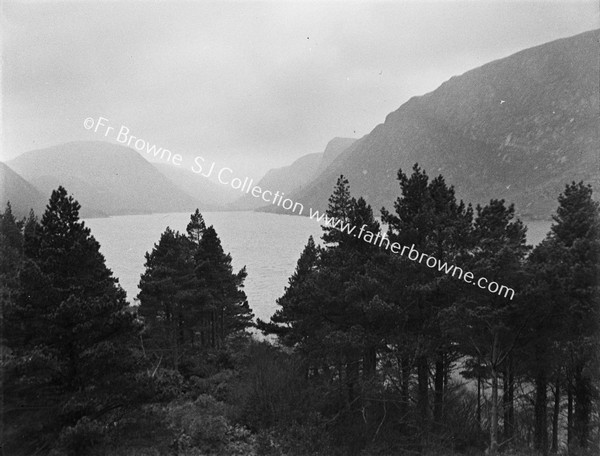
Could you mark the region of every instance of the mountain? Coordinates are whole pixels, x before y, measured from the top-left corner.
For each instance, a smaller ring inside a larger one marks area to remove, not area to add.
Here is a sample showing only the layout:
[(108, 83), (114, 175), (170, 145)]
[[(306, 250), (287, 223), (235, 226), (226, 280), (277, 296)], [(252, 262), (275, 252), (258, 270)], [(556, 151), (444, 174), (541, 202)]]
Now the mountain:
[(13, 214), (18, 218), (26, 217), (29, 213), (30, 209), (34, 210), (36, 214), (40, 215), (44, 210), (48, 199), (37, 189), (4, 163), (0, 162), (0, 212), (4, 212), (7, 202), (11, 203)]
[(82, 206), (81, 213), (82, 217), (91, 217), (101, 215), (118, 215), (186, 211), (190, 211), (202, 205), (196, 199), (182, 191), (139, 154), (133, 150), (119, 145), (99, 141), (67, 143), (45, 149), (29, 151), (6, 163), (10, 167), (49, 197), (52, 190), (62, 185), (75, 197)]
[(357, 141), (355, 138), (350, 138), (336, 137), (329, 141), (322, 155), (321, 161), (317, 170), (317, 173), (324, 171), (338, 156), (352, 145)]
[[(299, 158), (290, 165), (284, 167), (271, 169), (264, 176), (257, 184), (260, 188), (270, 190), (274, 192), (277, 191), (287, 194), (303, 188), (314, 179), (330, 165), (342, 152), (353, 144), (357, 140), (352, 138), (343, 138), (337, 137), (330, 140), (323, 152), (307, 154)], [(264, 201), (253, 197), (249, 195), (244, 195), (229, 207), (233, 209), (255, 209), (264, 205)]]
[[(592, 184), (596, 191), (600, 190), (600, 178), (598, 156), (599, 137), (598, 126), (599, 96), (598, 83), (600, 75), (598, 56), (600, 31), (596, 30), (537, 46), (493, 62), (450, 79), (433, 92), (411, 99), (386, 117), (385, 122), (344, 151), (326, 170), (306, 187), (286, 196), (308, 208), (324, 209), (338, 176), (343, 173), (349, 180), (352, 194), (364, 196), (377, 212), (383, 206), (391, 210), (400, 190), (396, 178), (399, 167), (408, 175), (416, 162), (432, 176), (442, 174), (455, 188), (458, 197), (473, 203), (486, 203), (492, 198), (502, 198), (515, 203), (517, 211), (523, 218), (548, 219), (555, 208), (557, 196), (568, 182), (583, 180)], [(272, 204), (263, 210), (286, 212)]]
[(223, 210), (224, 206), (232, 202), (239, 197), (241, 191), (233, 189), (232, 186), (215, 183), (207, 178), (193, 172), (188, 168), (179, 167), (165, 163), (152, 163), (161, 174), (165, 175), (169, 180), (181, 190), (195, 199), (203, 202), (199, 209), (211, 211), (219, 210)]

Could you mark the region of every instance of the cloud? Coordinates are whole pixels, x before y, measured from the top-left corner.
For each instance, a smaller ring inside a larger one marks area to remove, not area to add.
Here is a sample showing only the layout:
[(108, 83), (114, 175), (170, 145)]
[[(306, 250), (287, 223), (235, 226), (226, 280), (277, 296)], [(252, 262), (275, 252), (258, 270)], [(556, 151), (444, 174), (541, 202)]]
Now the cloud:
[(410, 97), (430, 91), (453, 75), (527, 47), (594, 28), (599, 18), (596, 2), (357, 2), (105, 2), (99, 3), (5, 2), (3, 6), (3, 61), (2, 102), (4, 121), (3, 159), (9, 158), (27, 150), (79, 139), (98, 139), (82, 128), (83, 118), (105, 116), (115, 125), (126, 125), (138, 137), (190, 156), (203, 155), (255, 175), (271, 167), (285, 165), (302, 154), (320, 151), (333, 136), (362, 136)]

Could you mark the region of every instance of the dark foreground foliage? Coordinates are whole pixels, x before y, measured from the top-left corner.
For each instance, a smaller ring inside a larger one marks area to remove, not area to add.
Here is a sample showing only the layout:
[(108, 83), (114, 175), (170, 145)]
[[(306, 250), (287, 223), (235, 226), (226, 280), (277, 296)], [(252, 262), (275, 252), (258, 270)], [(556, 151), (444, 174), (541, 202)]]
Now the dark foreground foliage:
[(167, 228), (146, 258), (146, 269), (140, 280), (139, 307), (130, 307), (90, 232), (78, 218), (79, 205), (61, 187), (53, 193), (42, 219), (15, 220), (9, 205), (0, 217), (0, 298), (2, 302), (2, 455), (181, 455), (334, 455), (565, 454), (590, 455), (599, 453), (598, 314), (599, 210), (588, 185), (572, 183), (561, 196), (550, 234), (534, 250), (525, 244), (525, 227), (514, 215), (514, 208), (498, 200), (474, 209), (460, 202), (441, 176), (431, 179), (416, 165), (411, 176), (399, 172), (400, 195), (392, 211), (382, 210), (385, 232), (364, 200), (351, 197), (348, 181), (340, 177), (330, 200), (328, 216), (388, 239), (514, 288), (514, 300), (494, 294), (402, 256), (332, 226), (324, 226), (323, 247), (310, 238), (271, 320), (255, 324), (272, 339), (259, 341), (248, 333), (253, 317), (243, 289), (246, 270), (234, 271), (215, 231), (196, 210), (184, 235)]

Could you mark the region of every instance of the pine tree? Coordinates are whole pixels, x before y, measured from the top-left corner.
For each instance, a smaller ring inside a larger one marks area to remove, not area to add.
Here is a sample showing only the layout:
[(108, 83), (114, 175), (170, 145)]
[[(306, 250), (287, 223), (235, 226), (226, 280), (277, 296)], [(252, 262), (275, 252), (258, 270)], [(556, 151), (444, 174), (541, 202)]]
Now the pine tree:
[[(270, 323), (259, 321), (258, 326), (265, 332), (278, 335), (281, 342), (294, 348), (301, 356), (311, 372), (330, 379), (332, 387), (337, 389), (340, 400), (339, 407), (359, 410), (362, 400), (359, 387), (361, 370), (365, 379), (375, 373), (379, 340), (370, 336), (373, 320), (366, 315), (373, 308), (378, 287), (369, 275), (370, 265), (380, 248), (379, 243), (373, 240), (381, 235), (378, 222), (374, 218), (372, 210), (363, 198), (355, 199), (350, 196), (348, 182), (342, 175), (338, 180), (330, 200), (326, 214), (339, 223), (323, 226), (323, 239), (327, 245), (325, 249), (317, 248), (311, 236), (298, 262), (295, 273), (290, 279), (284, 294), (277, 302), (280, 307), (272, 317)], [(353, 232), (341, 229), (339, 222), (346, 224)], [(364, 240), (356, 235), (361, 228)]]
[(195, 254), (196, 264), (196, 274), (200, 281), (200, 286), (208, 294), (208, 307), (211, 313), (212, 344), (214, 348), (222, 346), (227, 336), (234, 333), (242, 331), (251, 326), (254, 316), (249, 306), (243, 286), (247, 273), (245, 267), (236, 273), (233, 272), (231, 255), (224, 253), (220, 240), (213, 227), (209, 226), (204, 232)]
[[(409, 343), (412, 347), (412, 353), (404, 346), (403, 350), (404, 365), (410, 365), (409, 360), (413, 358), (416, 365), (418, 385), (417, 405), (422, 446), (427, 443), (430, 425), (429, 406), (429, 364), (434, 360), (434, 423), (441, 424), (443, 407), (445, 384), (450, 364), (455, 355), (440, 323), (439, 314), (451, 305), (460, 293), (461, 285), (451, 277), (418, 261), (410, 261), (404, 257), (392, 259), (403, 273), (395, 275), (397, 283), (388, 285), (400, 291), (396, 297), (391, 299), (408, 310), (405, 315), (410, 328)], [(456, 201), (454, 188), (447, 185), (442, 175), (430, 181), (426, 172), (415, 164), (409, 177), (400, 168), (398, 175), (401, 194), (394, 203), (395, 213), (382, 209), (382, 219), (389, 227), (388, 236), (392, 242), (397, 242), (404, 246), (413, 246), (418, 252), (433, 256), (438, 261), (456, 264), (470, 247), (472, 242), (471, 230), (472, 209)], [(410, 374), (404, 372), (406, 384)]]
[(414, 244), (418, 248), (425, 244), (426, 238), (434, 226), (434, 222), (431, 216), (433, 202), (431, 198), (429, 186), (429, 178), (425, 172), (415, 163), (412, 174), (409, 178), (400, 168), (397, 177), (401, 190), (401, 195), (394, 203), (395, 215), (384, 208), (382, 210), (382, 220), (395, 231), (394, 238), (403, 245), (409, 245)]
[(21, 253), (23, 249), (23, 240), (22, 229), (23, 223), (16, 220), (12, 212), (12, 208), (9, 201), (4, 212), (4, 213), (0, 215), (0, 232), (6, 241), (3, 245), (9, 246)]
[[(422, 443), (426, 443), (429, 424), (429, 361), (428, 356), (431, 351), (430, 341), (427, 336), (428, 326), (431, 322), (430, 300), (425, 299), (429, 288), (423, 287), (430, 279), (431, 273), (420, 264), (403, 260), (404, 272), (413, 286), (403, 289), (401, 299), (402, 305), (413, 309), (408, 316), (412, 333), (409, 337), (417, 370), (418, 387), (417, 400), (418, 417)], [(434, 226), (433, 215), (433, 203), (430, 193), (428, 175), (415, 163), (412, 174), (409, 178), (400, 168), (397, 176), (401, 190), (401, 194), (394, 203), (395, 214), (390, 213), (386, 209), (382, 209), (382, 219), (389, 227), (389, 236), (390, 240), (404, 246), (414, 245), (419, 251), (425, 253), (428, 246), (428, 238)]]
[[(7, 342), (13, 353), (6, 366), (6, 392), (11, 401), (6, 405), (8, 421), (13, 423), (7, 448), (15, 454), (46, 450), (54, 445), (59, 434), (83, 420), (99, 423), (106, 419), (117, 420), (113, 411), (131, 406), (139, 397), (135, 379), (140, 367), (138, 358), (130, 348), (141, 327), (125, 301), (125, 294), (105, 264), (97, 243), (78, 216), (79, 204), (61, 187), (52, 193), (38, 233), (32, 236), (35, 220), (32, 216), (25, 227), (27, 255), (20, 270), (20, 291), (6, 320)], [(37, 240), (27, 245), (27, 236)]]
[(65, 299), (76, 290), (87, 297), (98, 297), (110, 292), (115, 299), (125, 302), (123, 290), (117, 286), (118, 281), (112, 276), (112, 272), (106, 267), (104, 259), (99, 250), (100, 246), (83, 222), (79, 222), (79, 212), (80, 206), (66, 191), (63, 187), (59, 187), (52, 194), (48, 205), (41, 221), (39, 249), (34, 255), (43, 273), (49, 276), (53, 286), (58, 294), (57, 299)]
[[(498, 402), (499, 378), (515, 349), (526, 336), (526, 325), (518, 318), (520, 309), (521, 299), (512, 300), (492, 293), (477, 286), (472, 286), (465, 289), (465, 297), (454, 304), (445, 315), (449, 320), (448, 325), (453, 328), (453, 333), (464, 354), (472, 357), (476, 364), (484, 362), (491, 379), (490, 442), (490, 454), (497, 455), (499, 442), (499, 415)], [(503, 200), (492, 200), (486, 207), (478, 206), (474, 227), (474, 235), (476, 243), (470, 262), (466, 264), (470, 271), (475, 274), (475, 279), (483, 277), (501, 284), (510, 284), (518, 291), (522, 288), (524, 280), (523, 261), (530, 248), (526, 243), (526, 228), (520, 220), (514, 220), (514, 205), (506, 206)]]
[(294, 273), (288, 280), (288, 284), (282, 296), (276, 300), (279, 307), (271, 318), (269, 323), (258, 319), (256, 326), (266, 334), (275, 334), (283, 344), (292, 347), (298, 343), (305, 337), (311, 325), (305, 327), (308, 307), (305, 303), (307, 295), (307, 286), (310, 286), (310, 277), (317, 270), (320, 254), (320, 248), (316, 245), (311, 235), (298, 260)]
[[(17, 222), (13, 214), (10, 203), (8, 203), (5, 212), (0, 215), (0, 307), (1, 311), (0, 318), (0, 345), (4, 347), (6, 343), (4, 318), (9, 315), (14, 307), (14, 303), (20, 288), (19, 276), (23, 260), (23, 236), (21, 230), (22, 223)], [(4, 355), (5, 351), (3, 348), (1, 353)]]
[(31, 210), (27, 218), (24, 222), (23, 233), (23, 241), (24, 245), (23, 248), (25, 256), (29, 258), (35, 258), (39, 249), (41, 227), (39, 221), (33, 210)]
[(197, 316), (202, 304), (200, 297), (195, 295), (198, 287), (194, 269), (193, 244), (189, 239), (167, 227), (152, 252), (146, 254), (145, 271), (140, 280), (138, 298), (140, 302), (139, 311), (144, 318), (147, 325), (144, 335), (146, 351), (160, 357), (170, 359), (173, 368), (177, 369), (187, 346), (193, 343), (193, 336), (196, 332)]
[(571, 361), (568, 366), (574, 401), (574, 411), (569, 416), (569, 430), (570, 444), (584, 449), (590, 446), (591, 423), (593, 398), (598, 394), (598, 384), (594, 381), (600, 377), (600, 360), (598, 354), (600, 350), (597, 336), (600, 329), (600, 287), (598, 281), (600, 274), (600, 210), (598, 202), (592, 200), (592, 186), (573, 182), (567, 186), (558, 199), (559, 204), (548, 240), (556, 254), (550, 260), (564, 266), (561, 271), (561, 276), (552, 281), (549, 286), (552, 293), (567, 311), (562, 334)]
[(189, 240), (198, 246), (203, 235), (206, 230), (206, 225), (204, 220), (201, 214), (197, 208), (193, 215), (191, 215), (190, 220), (186, 228)]
[(230, 334), (240, 332), (251, 326), (253, 316), (242, 288), (246, 274), (245, 267), (237, 273), (233, 272), (231, 256), (224, 253), (219, 239), (213, 226), (207, 227), (200, 212), (196, 210), (186, 228), (187, 236), (167, 228), (152, 251), (146, 254), (146, 270), (141, 279), (139, 287), (140, 312), (148, 324), (146, 335), (148, 350), (160, 357), (168, 356), (174, 368), (179, 368), (181, 360), (185, 358), (186, 366), (193, 363), (198, 348), (221, 348)]
[[(328, 207), (325, 214), (332, 220), (332, 223), (348, 223), (352, 204), (349, 188), (349, 181), (341, 174), (335, 185), (333, 193), (330, 197)], [(322, 228), (324, 232), (322, 238), (326, 244), (334, 245), (338, 245), (350, 239), (351, 235), (341, 231), (336, 227), (325, 225)]]
[[(569, 320), (568, 299), (564, 293), (569, 276), (569, 266), (563, 261), (567, 254), (566, 249), (549, 236), (537, 246), (527, 260), (526, 268), (527, 274), (527, 286), (523, 293), (523, 299), (529, 305), (520, 312), (522, 320), (527, 321), (526, 330), (526, 343), (519, 354), (526, 368), (525, 372), (532, 380), (535, 386), (534, 413), (534, 448), (542, 454), (548, 453), (547, 417), (547, 387), (550, 379), (557, 379), (568, 356), (565, 352), (565, 331), (564, 322)], [(555, 383), (555, 388), (559, 387), (560, 381)], [(553, 442), (554, 447), (558, 447), (558, 442)]]

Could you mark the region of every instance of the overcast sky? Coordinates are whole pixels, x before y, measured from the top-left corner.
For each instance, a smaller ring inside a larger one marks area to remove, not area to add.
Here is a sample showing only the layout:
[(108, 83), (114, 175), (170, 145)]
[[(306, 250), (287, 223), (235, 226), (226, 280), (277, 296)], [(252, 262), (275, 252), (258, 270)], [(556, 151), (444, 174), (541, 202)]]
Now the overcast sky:
[(599, 2), (450, 1), (260, 2), (18, 2), (2, 1), (3, 58), (2, 81), (3, 146), (0, 158), (6, 160), (26, 151), (75, 140), (102, 140), (101, 134), (83, 128), (84, 118), (104, 116), (114, 128), (124, 125), (138, 138), (189, 157), (200, 155), (255, 178), (269, 168), (286, 165), (303, 154), (322, 151), (327, 142), (335, 136), (362, 137), (412, 96), (427, 93), (452, 76), (525, 48), (600, 27)]

